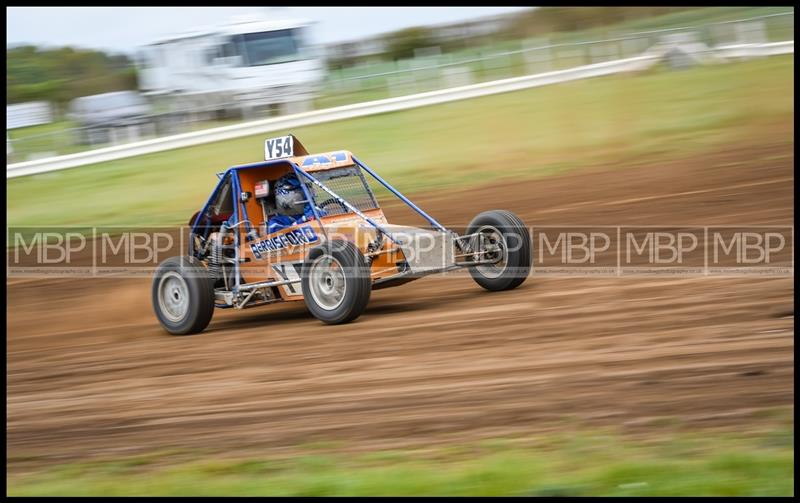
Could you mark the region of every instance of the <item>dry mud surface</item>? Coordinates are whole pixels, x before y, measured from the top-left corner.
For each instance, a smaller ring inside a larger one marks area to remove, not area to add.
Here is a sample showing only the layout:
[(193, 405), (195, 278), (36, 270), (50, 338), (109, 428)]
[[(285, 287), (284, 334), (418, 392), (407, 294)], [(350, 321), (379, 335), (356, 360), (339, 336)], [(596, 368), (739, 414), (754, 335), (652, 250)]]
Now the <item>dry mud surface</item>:
[[(8, 280), (7, 399), (8, 458), (46, 463), (131, 454), (167, 448), (201, 449), (222, 453), (267, 452), (322, 441), (373, 449), (508, 436), (535, 431), (563, 430), (577, 423), (646, 429), (674, 418), (691, 428), (729, 426), (744, 430), (774, 407), (793, 406), (793, 282), (791, 277), (551, 277), (533, 275), (518, 290), (486, 293), (467, 276), (431, 277), (396, 288), (374, 292), (366, 313), (354, 323), (330, 328), (310, 316), (300, 302), (235, 312), (218, 310), (208, 329), (200, 335), (176, 338), (163, 332), (151, 311), (149, 279), (13, 279)], [(529, 225), (793, 225), (793, 145), (753, 147), (738, 147), (694, 159), (647, 167), (600, 169), (521, 183), (494, 183), (482, 189), (421, 196), (414, 201), (448, 225), (463, 225), (479, 211), (500, 207), (516, 212)], [(395, 205), (385, 207), (389, 217), (400, 213)]]

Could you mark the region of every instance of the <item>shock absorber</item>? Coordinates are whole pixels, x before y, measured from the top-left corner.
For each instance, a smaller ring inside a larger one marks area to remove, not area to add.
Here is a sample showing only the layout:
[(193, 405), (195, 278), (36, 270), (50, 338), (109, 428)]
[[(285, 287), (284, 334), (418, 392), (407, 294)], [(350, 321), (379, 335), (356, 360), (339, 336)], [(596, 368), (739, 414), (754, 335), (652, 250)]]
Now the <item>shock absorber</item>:
[(210, 275), (216, 280), (221, 278), (222, 251), (220, 242), (216, 239), (214, 239), (211, 244), (211, 248), (208, 260), (208, 270)]
[(223, 277), (222, 266), (224, 258), (223, 249), (223, 245), (228, 229), (224, 223), (220, 226), (220, 231), (211, 240), (211, 248), (208, 261), (208, 268), (209, 272), (215, 280), (217, 280)]

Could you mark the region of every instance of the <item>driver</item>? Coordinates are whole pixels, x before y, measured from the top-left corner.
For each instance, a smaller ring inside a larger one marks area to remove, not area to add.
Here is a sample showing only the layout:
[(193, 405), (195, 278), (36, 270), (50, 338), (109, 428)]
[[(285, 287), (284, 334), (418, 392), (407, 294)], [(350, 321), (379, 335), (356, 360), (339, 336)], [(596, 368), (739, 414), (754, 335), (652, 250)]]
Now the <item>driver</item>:
[[(311, 203), (306, 200), (300, 181), (294, 173), (288, 173), (277, 180), (274, 187), (277, 214), (269, 219), (267, 232), (271, 233), (292, 225), (310, 220), (315, 218)], [(321, 217), (327, 213), (323, 210), (318, 208), (317, 210)]]

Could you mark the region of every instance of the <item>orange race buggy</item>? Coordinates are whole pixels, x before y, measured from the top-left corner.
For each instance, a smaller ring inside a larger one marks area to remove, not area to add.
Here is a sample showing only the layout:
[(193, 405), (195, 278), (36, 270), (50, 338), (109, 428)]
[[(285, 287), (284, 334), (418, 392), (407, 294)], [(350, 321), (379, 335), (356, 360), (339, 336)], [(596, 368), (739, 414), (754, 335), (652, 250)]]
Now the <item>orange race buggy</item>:
[[(203, 208), (192, 217), (187, 256), (169, 258), (159, 265), (152, 284), (152, 303), (161, 325), (172, 334), (200, 333), (209, 323), (215, 308), (246, 308), (284, 301), (304, 301), (309, 311), (324, 323), (337, 324), (352, 321), (364, 311), (373, 290), (403, 284), (428, 274), (466, 267), (477, 284), (492, 292), (518, 287), (528, 276), (531, 265), (531, 245), (529, 231), (518, 217), (507, 211), (486, 211), (476, 216), (462, 235), (443, 227), (347, 150), (310, 155), (293, 135), (265, 141), (265, 161), (232, 167), (219, 175), (219, 182)], [(367, 175), (430, 223), (430, 229), (389, 224), (367, 180)]]

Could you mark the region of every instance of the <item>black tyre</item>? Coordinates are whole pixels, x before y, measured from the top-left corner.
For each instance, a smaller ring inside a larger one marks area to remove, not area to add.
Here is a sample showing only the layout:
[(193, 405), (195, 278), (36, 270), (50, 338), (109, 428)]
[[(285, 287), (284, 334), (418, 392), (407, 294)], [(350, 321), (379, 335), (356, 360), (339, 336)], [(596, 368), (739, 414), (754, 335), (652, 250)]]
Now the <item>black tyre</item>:
[(160, 264), (154, 277), (152, 288), (152, 300), (155, 313), (159, 321), (166, 331), (175, 335), (183, 335), (201, 332), (208, 326), (214, 312), (214, 293), (213, 280), (209, 275), (207, 269), (194, 257), (185, 256), (169, 258)]
[(349, 322), (359, 317), (366, 307), (371, 293), (370, 269), (363, 255), (352, 243), (340, 240), (331, 241), (311, 249), (302, 270), (302, 288), (305, 304), (313, 316), (328, 324), (340, 324)]
[(487, 251), (480, 256), (489, 259), (501, 259), (495, 264), (488, 264), (468, 268), (475, 281), (482, 287), (490, 291), (510, 290), (517, 287), (523, 283), (530, 273), (532, 253), (532, 247), (529, 231), (522, 221), (511, 212), (500, 210), (492, 210), (477, 215), (468, 226), (466, 234), (480, 233), (482, 238), (469, 240), (474, 251)]

